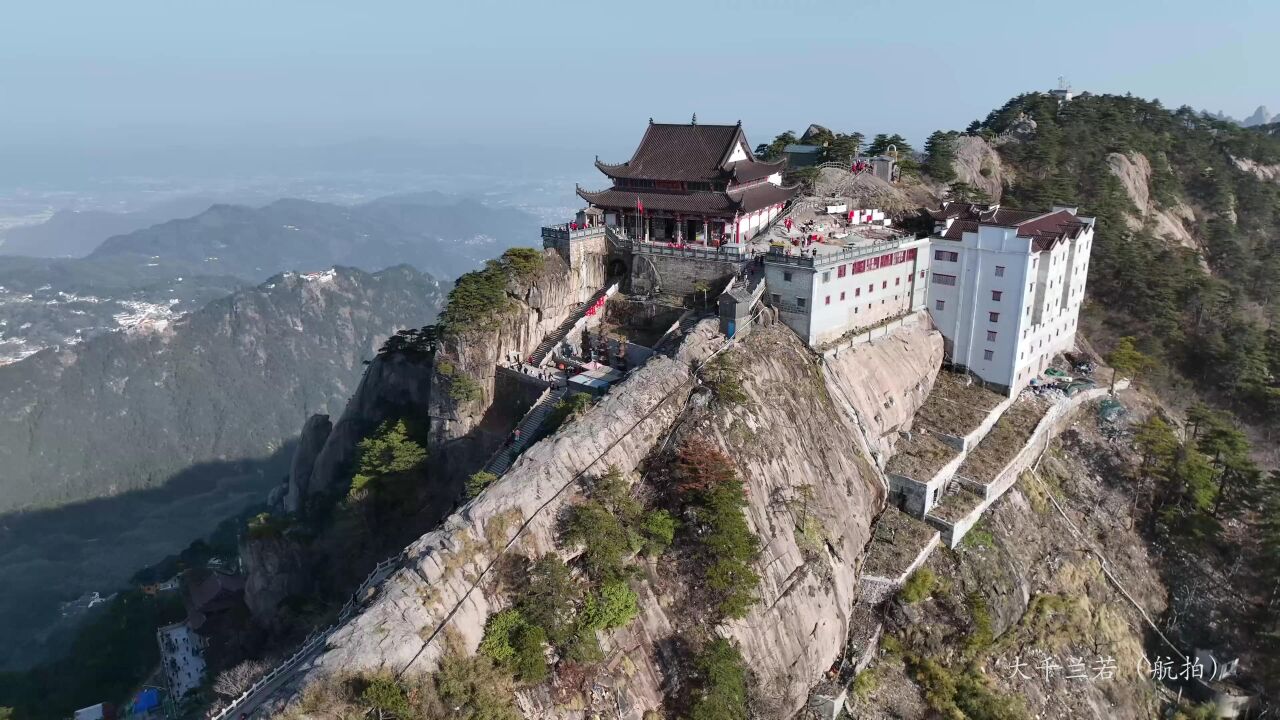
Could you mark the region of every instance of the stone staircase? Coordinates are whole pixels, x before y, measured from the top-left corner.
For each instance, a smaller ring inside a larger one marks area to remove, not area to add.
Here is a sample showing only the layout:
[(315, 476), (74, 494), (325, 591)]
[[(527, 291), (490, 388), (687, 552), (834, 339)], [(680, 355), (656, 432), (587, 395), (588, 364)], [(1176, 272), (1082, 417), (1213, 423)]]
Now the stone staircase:
[(606, 287), (597, 292), (587, 301), (570, 313), (563, 323), (554, 330), (546, 335), (541, 342), (530, 355), (529, 363), (537, 367), (541, 366), (550, 353), (565, 337), (579, 320), (585, 315), (586, 311), (609, 291)]
[(948, 530), (964, 519), (985, 502), (984, 496), (965, 483), (955, 480), (948, 482), (938, 503), (927, 512), (924, 519), (929, 523), (940, 530)]
[(484, 470), (499, 477), (508, 470), (522, 451), (533, 441), (546, 418), (568, 391), (567, 387), (548, 389), (541, 398), (526, 414), (517, 426), (520, 433), (518, 438), (505, 445), (489, 460)]

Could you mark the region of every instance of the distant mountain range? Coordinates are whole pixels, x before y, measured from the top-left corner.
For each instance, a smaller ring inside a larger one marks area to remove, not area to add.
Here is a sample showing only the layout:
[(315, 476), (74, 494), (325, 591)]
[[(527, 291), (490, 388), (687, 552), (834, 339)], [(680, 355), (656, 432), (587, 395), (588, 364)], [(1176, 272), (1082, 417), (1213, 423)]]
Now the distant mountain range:
[(309, 413), (338, 411), (362, 374), (362, 361), (372, 356), (384, 338), (399, 328), (424, 325), (435, 318), (446, 291), (436, 279), (403, 265), (372, 274), (346, 267), (312, 274), (284, 273), (257, 287), (236, 292), (182, 318), (157, 321), (129, 331), (102, 334), (75, 346), (47, 350), (0, 369), (0, 499), (0, 514), (17, 509), (51, 506), (163, 484), (172, 474), (200, 463), (268, 456), (292, 437)]
[[(451, 279), (512, 246), (536, 243), (538, 220), (527, 212), (429, 193), (394, 196), (354, 206), (285, 199), (260, 207), (219, 204), (195, 215), (107, 237), (84, 258), (0, 257), (0, 364), (19, 359), (45, 347), (78, 342), (103, 332), (168, 318), (191, 311), (238, 288), (252, 286), (277, 272), (314, 270), (343, 265), (374, 269), (404, 263), (438, 278)], [(86, 223), (68, 217), (53, 224), (77, 231), (59, 236), (63, 247), (75, 246)], [(40, 233), (57, 234), (51, 223), (27, 228), (22, 243), (37, 243)], [(139, 222), (138, 217), (112, 218), (111, 223)]]
[(0, 256), (16, 255), (43, 258), (74, 258), (83, 257), (95, 249), (108, 237), (131, 232), (173, 219), (193, 216), (209, 208), (215, 201), (204, 197), (184, 197), (132, 212), (112, 212), (97, 210), (59, 210), (42, 223), (12, 227), (0, 233)]
[(1217, 119), (1232, 122), (1245, 127), (1256, 127), (1280, 121), (1280, 115), (1272, 115), (1265, 105), (1259, 105), (1253, 114), (1243, 120), (1240, 120), (1227, 115), (1221, 111), (1214, 113), (1207, 113), (1211, 116)]

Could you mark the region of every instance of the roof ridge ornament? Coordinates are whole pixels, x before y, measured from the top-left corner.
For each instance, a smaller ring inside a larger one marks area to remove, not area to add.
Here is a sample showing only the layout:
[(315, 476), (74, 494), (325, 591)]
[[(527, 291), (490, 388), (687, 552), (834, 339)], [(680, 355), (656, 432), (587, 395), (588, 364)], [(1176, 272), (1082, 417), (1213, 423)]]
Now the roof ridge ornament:
[(697, 116), (695, 111), (692, 115), (691, 121), (690, 125), (696, 125), (697, 123)]

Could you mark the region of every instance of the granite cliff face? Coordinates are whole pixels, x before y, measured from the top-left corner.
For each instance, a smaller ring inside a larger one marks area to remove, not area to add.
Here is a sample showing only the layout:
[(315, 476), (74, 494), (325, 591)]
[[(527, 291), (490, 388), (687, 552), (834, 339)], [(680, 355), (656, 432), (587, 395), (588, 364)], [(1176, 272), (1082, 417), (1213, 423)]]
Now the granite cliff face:
[(284, 497), (284, 509), (291, 513), (305, 512), (307, 498), (330, 490), (336, 483), (349, 482), (356, 457), (358, 443), (385, 419), (421, 415), (428, 408), (432, 373), (431, 362), (426, 358), (399, 354), (380, 355), (371, 361), (338, 421), (332, 424), (328, 416), (320, 415), (310, 417), (303, 428), (298, 449), (294, 457)]
[(282, 273), (257, 288), (235, 293), (181, 319), (137, 331), (110, 333), (69, 348), (47, 350), (0, 369), (0, 464), (6, 469), (0, 480), (0, 511), (53, 505), (161, 485), (175, 473), (204, 463), (265, 457), (281, 448), (297, 431), (299, 417), (333, 409), (352, 393), (365, 359), (373, 354), (386, 336), (400, 328), (425, 324), (435, 317), (443, 295), (437, 281), (403, 265), (374, 274), (346, 268), (311, 274)]
[[(500, 422), (483, 422), (494, 403), (494, 368), (512, 356), (525, 357), (576, 308), (605, 285), (604, 250), (602, 245), (586, 252), (572, 268), (554, 251), (545, 251), (543, 269), (533, 277), (511, 278), (505, 290), (509, 306), (489, 323), (444, 337), (434, 357), (396, 354), (375, 357), (336, 423), (330, 425), (327, 417), (311, 417), (303, 429), (283, 499), (283, 510), (293, 513), (305, 512), (307, 498), (349, 481), (359, 441), (387, 418), (415, 417), (429, 426), (428, 444), (438, 476), (453, 485), (484, 461), (510, 429)], [(449, 394), (455, 377), (464, 376), (479, 385), (480, 393), (475, 399), (456, 399)]]
[[(716, 632), (736, 638), (764, 696), (781, 712), (797, 712), (826, 669), (841, 655), (849, 633), (861, 559), (873, 521), (884, 505), (884, 484), (868, 453), (910, 417), (930, 387), (938, 365), (927, 360), (941, 353), (941, 338), (923, 326), (901, 330), (907, 337), (852, 349), (823, 365), (785, 327), (764, 327), (728, 351), (741, 364), (746, 403), (711, 402), (692, 369), (726, 344), (706, 320), (686, 337), (675, 357), (656, 356), (621, 383), (587, 413), (529, 449), (503, 478), (409, 548), (407, 565), (392, 576), (363, 611), (338, 630), (293, 690), (325, 676), (365, 670), (430, 671), (440, 660), (446, 635), (459, 638), (474, 651), (488, 616), (509, 602), (493, 566), (503, 552), (575, 554), (557, 543), (558, 515), (581, 495), (580, 480), (615, 465), (635, 482), (646, 458), (688, 435), (707, 437), (733, 460), (749, 496), (748, 521), (762, 541), (760, 600), (745, 619), (723, 625)], [(641, 614), (631, 625), (602, 638), (607, 657), (593, 692), (566, 703), (542, 687), (521, 692), (520, 703), (526, 717), (574, 720), (602, 715), (637, 720), (660, 705), (673, 681), (672, 644), (682, 623), (670, 567), (646, 561), (638, 584)], [(850, 393), (845, 389), (883, 382), (883, 393)], [(907, 347), (927, 358), (905, 366), (901, 361)], [(817, 525), (820, 537), (803, 529)]]
[[(486, 423), (486, 414), (494, 402), (494, 368), (512, 356), (526, 357), (580, 305), (606, 286), (605, 239), (601, 237), (575, 245), (575, 257), (572, 267), (556, 251), (544, 250), (542, 271), (528, 277), (514, 277), (509, 280), (506, 291), (509, 307), (486, 324), (446, 336), (436, 357), (428, 415), (430, 419), (430, 445), (443, 464), (456, 468), (471, 467), (482, 463), (504, 438), (507, 428), (499, 423)], [(452, 377), (462, 374), (480, 384), (480, 394), (475, 400), (460, 401), (451, 396)]]

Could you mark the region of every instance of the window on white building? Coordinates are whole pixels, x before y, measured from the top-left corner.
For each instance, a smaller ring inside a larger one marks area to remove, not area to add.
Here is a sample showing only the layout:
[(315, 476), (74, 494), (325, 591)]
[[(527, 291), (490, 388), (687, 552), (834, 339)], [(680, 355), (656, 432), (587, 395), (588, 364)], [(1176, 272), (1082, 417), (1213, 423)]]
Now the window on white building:
[(1005, 272), (1005, 266), (995, 266), (995, 277), (1003, 277)]
[(958, 252), (954, 251), (936, 250), (934, 256), (934, 260), (953, 262), (958, 261)]
[(798, 307), (804, 308), (806, 304), (806, 299), (802, 297), (797, 297), (796, 299)]
[(994, 290), (992, 292), (992, 300), (997, 302), (1001, 301), (1002, 295), (1002, 291)]
[(945, 309), (945, 301), (940, 299), (935, 301), (935, 309), (941, 311)]
[(822, 282), (824, 283), (829, 282), (830, 278), (830, 271), (827, 271), (822, 273)]
[(828, 294), (825, 298), (824, 304), (829, 306), (831, 302), (831, 298)]
[(843, 264), (837, 267), (837, 277), (842, 278), (847, 275), (847, 266)]
[(783, 271), (783, 280), (786, 282), (792, 282), (792, 273), (788, 271)]
[(989, 312), (989, 321), (994, 323), (999, 321), (999, 312)]
[(778, 294), (771, 294), (772, 302), (776, 305), (780, 303), (780, 295)]
[(985, 360), (989, 361), (993, 359), (994, 353), (992, 350), (984, 350), (983, 355)]
[(935, 284), (947, 286), (956, 286), (956, 276), (934, 273), (932, 280)]
[(840, 294), (840, 300), (843, 301), (845, 300), (846, 294), (843, 290)]
[(997, 333), (996, 331), (987, 331), (986, 335), (988, 342), (992, 342), (996, 341)]

